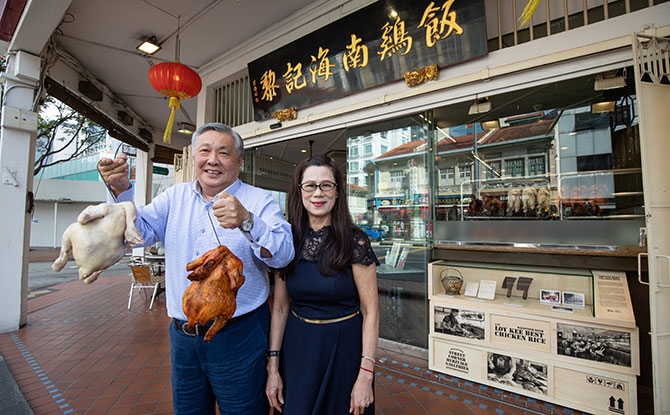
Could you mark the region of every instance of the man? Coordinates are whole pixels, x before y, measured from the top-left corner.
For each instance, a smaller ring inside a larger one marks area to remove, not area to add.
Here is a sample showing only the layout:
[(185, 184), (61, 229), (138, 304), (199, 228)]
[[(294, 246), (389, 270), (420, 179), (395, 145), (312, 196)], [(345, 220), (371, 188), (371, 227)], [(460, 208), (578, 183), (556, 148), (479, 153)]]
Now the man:
[(451, 309), (449, 314), (444, 316), (443, 321), (443, 328), (446, 333), (456, 335), (463, 335), (464, 331), (461, 325), (457, 319), (459, 313), (459, 309)]
[[(244, 147), (241, 137), (229, 127), (218, 123), (202, 125), (193, 135), (192, 144), (196, 178), (194, 182), (175, 185), (158, 195), (148, 206), (137, 206), (137, 225), (147, 246), (162, 240), (165, 248), (166, 272), (166, 300), (168, 316), (174, 319), (169, 328), (172, 366), (173, 408), (175, 414), (214, 414), (216, 401), (222, 414), (268, 414), (268, 407), (264, 394), (266, 370), (265, 354), (268, 342), (269, 320), (267, 267), (280, 268), (286, 266), (294, 256), (291, 230), (278, 205), (267, 191), (242, 183), (238, 178), (243, 158)], [(237, 295), (237, 309), (233, 317), (208, 344), (202, 339), (209, 326), (197, 326), (192, 332), (188, 329), (182, 307), (182, 296), (190, 282), (187, 278), (186, 264), (219, 245), (218, 241), (229, 248), (243, 263), (244, 282)], [(129, 180), (126, 156), (122, 154), (117, 160), (101, 159), (97, 167), (117, 202), (132, 200), (132, 188)]]

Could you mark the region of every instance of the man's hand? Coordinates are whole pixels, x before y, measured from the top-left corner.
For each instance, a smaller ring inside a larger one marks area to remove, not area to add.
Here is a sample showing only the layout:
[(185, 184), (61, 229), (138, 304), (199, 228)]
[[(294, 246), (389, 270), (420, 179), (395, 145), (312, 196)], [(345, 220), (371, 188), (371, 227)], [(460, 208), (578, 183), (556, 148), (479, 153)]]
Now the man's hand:
[(127, 161), (127, 154), (121, 153), (114, 161), (109, 158), (104, 158), (100, 159), (97, 165), (98, 170), (103, 180), (111, 189), (115, 197), (117, 197), (126, 190), (130, 189), (131, 185), (130, 180), (128, 176), (129, 168)]
[(224, 228), (232, 229), (240, 227), (243, 221), (249, 217), (249, 213), (236, 197), (230, 194), (224, 193), (220, 193), (217, 201), (212, 206), (212, 210), (220, 225)]

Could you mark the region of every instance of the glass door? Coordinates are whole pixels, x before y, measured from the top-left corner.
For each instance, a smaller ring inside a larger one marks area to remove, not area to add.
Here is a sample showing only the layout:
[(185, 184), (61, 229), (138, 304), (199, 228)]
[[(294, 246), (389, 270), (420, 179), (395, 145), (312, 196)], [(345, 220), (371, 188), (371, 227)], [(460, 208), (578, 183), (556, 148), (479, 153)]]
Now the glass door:
[(421, 347), (427, 348), (428, 327), (426, 271), (430, 255), (429, 241), (432, 235), (431, 183), (428, 164), (432, 150), (432, 134), (429, 121), (431, 114), (427, 113), (348, 129), (346, 171), (350, 209), (354, 222), (368, 234), (380, 263), (377, 269), (380, 317), (380, 338)]

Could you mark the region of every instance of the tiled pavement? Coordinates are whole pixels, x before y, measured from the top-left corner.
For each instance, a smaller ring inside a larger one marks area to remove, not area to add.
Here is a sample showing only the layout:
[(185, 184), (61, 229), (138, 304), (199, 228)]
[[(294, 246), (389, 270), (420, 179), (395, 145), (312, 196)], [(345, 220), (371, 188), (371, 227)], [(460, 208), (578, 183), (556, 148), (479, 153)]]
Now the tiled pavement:
[[(60, 284), (29, 300), (27, 324), (18, 331), (0, 334), (0, 352), (16, 382), (35, 414), (172, 414), (168, 324), (163, 295), (157, 299), (152, 310), (147, 310), (149, 301), (136, 292), (131, 312), (126, 309), (131, 278), (126, 275), (103, 277), (89, 286), (77, 281)], [(506, 415), (515, 414), (574, 414), (579, 412), (432, 372), (427, 369), (427, 361), (382, 342), (377, 354), (376, 385), (377, 413), (385, 415), (456, 414)]]

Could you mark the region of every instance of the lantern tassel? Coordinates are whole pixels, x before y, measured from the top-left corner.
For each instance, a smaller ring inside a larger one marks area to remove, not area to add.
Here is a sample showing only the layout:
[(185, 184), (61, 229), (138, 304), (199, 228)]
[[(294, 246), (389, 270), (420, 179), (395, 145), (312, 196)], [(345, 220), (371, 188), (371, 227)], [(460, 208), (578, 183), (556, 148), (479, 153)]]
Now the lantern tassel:
[(171, 136), (174, 119), (175, 114), (175, 110), (179, 108), (180, 104), (179, 98), (175, 97), (171, 97), (168, 105), (172, 108), (170, 116), (164, 133), (163, 142), (167, 143), (171, 143)]
[(530, 20), (535, 11), (539, 5), (540, 0), (529, 0), (521, 15), (518, 19), (520, 23), (520, 28), (524, 27)]

